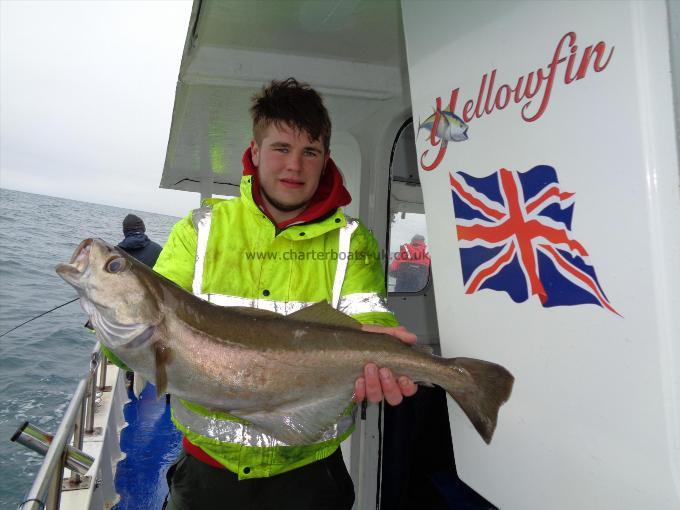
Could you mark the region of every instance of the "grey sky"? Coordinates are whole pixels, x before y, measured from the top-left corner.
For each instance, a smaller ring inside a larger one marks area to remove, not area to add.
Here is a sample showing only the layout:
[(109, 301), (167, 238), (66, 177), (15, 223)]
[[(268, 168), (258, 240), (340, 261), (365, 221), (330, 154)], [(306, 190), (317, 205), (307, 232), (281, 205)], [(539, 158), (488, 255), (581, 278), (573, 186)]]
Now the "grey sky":
[(198, 194), (158, 189), (166, 151), (176, 83), (192, 1), (58, 1), (0, 0), (0, 187), (181, 216), (198, 205)]

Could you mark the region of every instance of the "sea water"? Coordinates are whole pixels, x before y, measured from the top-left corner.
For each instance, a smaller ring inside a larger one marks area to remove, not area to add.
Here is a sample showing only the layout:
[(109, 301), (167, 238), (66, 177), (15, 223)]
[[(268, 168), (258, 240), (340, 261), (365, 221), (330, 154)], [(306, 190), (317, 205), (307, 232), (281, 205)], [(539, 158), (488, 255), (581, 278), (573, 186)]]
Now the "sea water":
[[(76, 297), (76, 291), (55, 274), (54, 268), (57, 263), (69, 261), (76, 247), (84, 238), (97, 237), (116, 245), (122, 238), (122, 219), (132, 211), (144, 220), (148, 237), (162, 245), (178, 218), (169, 216), (59, 198), (0, 189), (0, 334), (28, 319)], [(87, 374), (90, 356), (95, 344), (95, 337), (83, 327), (87, 319), (77, 301), (23, 326), (0, 338), (0, 509), (15, 508), (29, 489), (42, 462), (41, 456), (9, 440), (22, 421), (28, 421), (51, 433), (55, 432), (79, 380)]]

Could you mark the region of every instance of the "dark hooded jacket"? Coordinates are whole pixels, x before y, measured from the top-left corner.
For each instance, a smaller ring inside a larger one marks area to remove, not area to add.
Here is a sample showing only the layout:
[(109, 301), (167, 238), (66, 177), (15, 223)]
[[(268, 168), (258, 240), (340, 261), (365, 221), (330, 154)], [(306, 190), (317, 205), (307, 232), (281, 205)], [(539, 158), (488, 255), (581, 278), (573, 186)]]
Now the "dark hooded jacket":
[(136, 259), (148, 266), (153, 267), (162, 249), (160, 245), (150, 240), (144, 232), (134, 231), (126, 234), (125, 239), (117, 245)]

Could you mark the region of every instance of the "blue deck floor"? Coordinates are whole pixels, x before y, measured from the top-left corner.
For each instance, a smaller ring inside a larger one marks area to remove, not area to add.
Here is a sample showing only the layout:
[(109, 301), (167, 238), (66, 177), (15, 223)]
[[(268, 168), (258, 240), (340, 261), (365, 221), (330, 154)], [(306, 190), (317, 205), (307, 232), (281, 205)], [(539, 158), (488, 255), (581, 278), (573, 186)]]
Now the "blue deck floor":
[(181, 433), (175, 429), (170, 420), (170, 407), (165, 398), (156, 399), (156, 388), (149, 383), (138, 399), (128, 390), (131, 401), (125, 406), (124, 413), (128, 425), (121, 433), (121, 448), (128, 456), (118, 464), (115, 482), (117, 491), (121, 497), (120, 501), (113, 510), (151, 510), (160, 509), (167, 493), (167, 485), (165, 477), (167, 470), (181, 450)]

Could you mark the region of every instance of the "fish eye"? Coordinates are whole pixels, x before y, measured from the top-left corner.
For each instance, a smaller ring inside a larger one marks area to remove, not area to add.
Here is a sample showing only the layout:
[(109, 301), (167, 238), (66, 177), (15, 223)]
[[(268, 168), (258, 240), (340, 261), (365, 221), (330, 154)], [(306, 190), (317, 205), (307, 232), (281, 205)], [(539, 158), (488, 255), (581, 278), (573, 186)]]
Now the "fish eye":
[(121, 257), (117, 258), (114, 258), (107, 263), (106, 268), (107, 272), (112, 273), (117, 273), (121, 271), (125, 266), (125, 260)]

